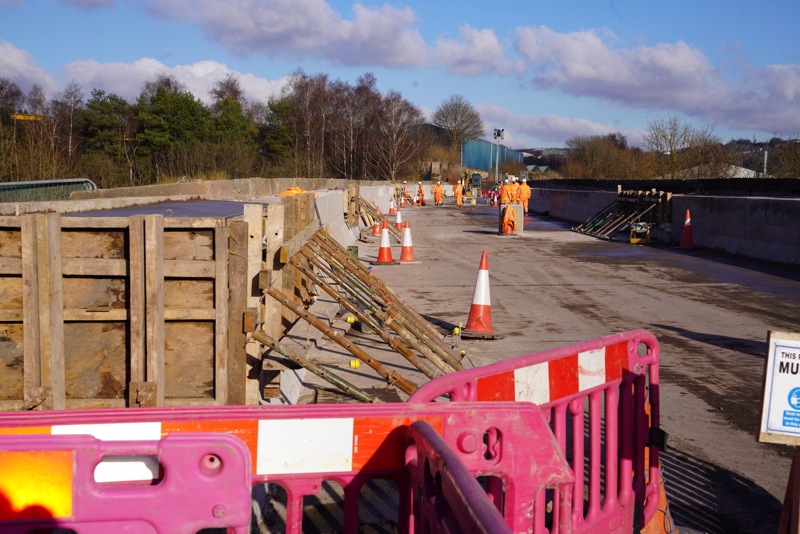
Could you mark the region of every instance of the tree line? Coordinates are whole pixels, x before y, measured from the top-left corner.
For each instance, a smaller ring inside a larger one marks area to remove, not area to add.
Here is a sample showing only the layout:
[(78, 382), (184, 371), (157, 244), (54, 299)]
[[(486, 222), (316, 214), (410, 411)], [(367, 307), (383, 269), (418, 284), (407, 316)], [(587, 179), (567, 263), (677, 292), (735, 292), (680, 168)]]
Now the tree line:
[(666, 119), (651, 121), (641, 147), (630, 147), (625, 136), (618, 132), (602, 136), (576, 136), (567, 140), (568, 156), (558, 164), (559, 173), (564, 177), (599, 179), (609, 178), (622, 179), (653, 178), (731, 178), (732, 166), (748, 169), (760, 176), (783, 178), (800, 178), (800, 139), (783, 139), (775, 136), (768, 142), (749, 141), (744, 139), (734, 140), (724, 144), (714, 133), (712, 125), (694, 126), (678, 117), (674, 116)]
[[(26, 93), (8, 79), (0, 78), (0, 182), (83, 177), (92, 179), (99, 187), (133, 186), (186, 179), (265, 177), (327, 177), (363, 180), (415, 180), (426, 175), (432, 160), (448, 164), (442, 179), (458, 178), (461, 144), (483, 137), (486, 129), (478, 111), (462, 96), (455, 93), (441, 102), (428, 125), (420, 109), (396, 91), (379, 92), (375, 75), (366, 72), (351, 83), (297, 70), (279, 95), (265, 101), (249, 100), (233, 74), (215, 83), (207, 105), (171, 75), (160, 75), (145, 82), (135, 102), (96, 88), (86, 97), (81, 87), (73, 82), (49, 100), (38, 84)], [(800, 177), (800, 140), (775, 138), (764, 144), (740, 139), (723, 144), (710, 126), (696, 127), (677, 117), (650, 122), (642, 147), (630, 147), (625, 136), (618, 132), (600, 136), (576, 136), (566, 140), (567, 154), (534, 162), (554, 168), (560, 177), (593, 179), (725, 177), (733, 164), (758, 172), (775, 177)], [(518, 164), (502, 171), (517, 174), (524, 168)]]
[(264, 101), (248, 100), (237, 78), (231, 75), (215, 84), (208, 105), (191, 93), (175, 78), (164, 74), (146, 82), (134, 103), (118, 95), (95, 88), (86, 99), (80, 85), (70, 82), (63, 91), (49, 99), (37, 84), (26, 94), (12, 81), (0, 78), (0, 181), (18, 181), (80, 177), (90, 178), (100, 187), (143, 185), (162, 181), (201, 178), (292, 177), (392, 180), (419, 175), (436, 135), (425, 123), (422, 111), (395, 91), (380, 93), (375, 76), (366, 72), (354, 84), (296, 71), (280, 95)]

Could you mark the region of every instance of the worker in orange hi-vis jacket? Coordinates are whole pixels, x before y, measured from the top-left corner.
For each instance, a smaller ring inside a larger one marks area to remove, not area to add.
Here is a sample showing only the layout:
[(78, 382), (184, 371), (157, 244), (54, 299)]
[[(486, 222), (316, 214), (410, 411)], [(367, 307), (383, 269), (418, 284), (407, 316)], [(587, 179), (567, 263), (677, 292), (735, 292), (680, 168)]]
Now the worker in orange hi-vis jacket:
[(509, 180), (507, 179), (500, 185), (499, 196), (499, 200), (501, 205), (508, 204), (510, 203), (510, 199)]
[(417, 197), (418, 195), (418, 204), (421, 206), (425, 206), (426, 204), (424, 197), (425, 194), (423, 184), (424, 183), (420, 182), (418, 184)]
[(457, 184), (453, 188), (454, 193), (456, 200), (456, 207), (463, 207), (463, 201), (464, 187), (459, 179)]
[(528, 208), (529, 200), (531, 197), (531, 189), (527, 183), (527, 179), (523, 178), (519, 190), (519, 198), (523, 206), (523, 211), (526, 216), (528, 213)]
[(435, 206), (442, 206), (443, 204), (444, 188), (439, 180), (433, 187), (433, 192), (434, 196)]
[(519, 204), (519, 189), (520, 185), (517, 181), (516, 177), (512, 176), (509, 179), (509, 197), (510, 203), (515, 204)]
[(412, 200), (410, 196), (408, 186), (406, 181), (403, 182), (402, 191), (402, 200), (401, 205), (405, 206), (412, 203)]

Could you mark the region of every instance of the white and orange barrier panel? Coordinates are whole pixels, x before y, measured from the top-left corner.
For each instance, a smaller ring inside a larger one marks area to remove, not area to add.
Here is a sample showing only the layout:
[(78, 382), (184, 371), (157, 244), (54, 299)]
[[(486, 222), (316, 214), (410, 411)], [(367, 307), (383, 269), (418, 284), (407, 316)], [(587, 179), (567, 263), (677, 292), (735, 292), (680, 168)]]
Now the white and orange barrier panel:
[[(529, 403), (389, 403), (369, 405), (331, 405), (159, 408), (17, 412), (0, 413), (0, 455), (14, 452), (31, 453), (45, 449), (76, 451), (81, 459), (71, 471), (66, 467), (45, 469), (45, 473), (64, 473), (62, 494), (73, 506), (54, 509), (51, 516), (66, 525), (96, 525), (102, 524), (105, 532), (117, 532), (130, 521), (145, 521), (156, 532), (189, 532), (167, 519), (174, 516), (194, 528), (200, 524), (218, 525), (211, 519), (225, 519), (229, 527), (240, 528), (239, 514), (251, 506), (247, 484), (276, 483), (286, 491), (285, 532), (302, 533), (304, 498), (316, 495), (326, 482), (340, 485), (344, 494), (342, 531), (354, 533), (359, 530), (359, 498), (366, 482), (391, 479), (399, 488), (398, 532), (430, 532), (424, 525), (464, 523), (464, 532), (495, 532), (499, 513), (508, 532), (528, 532), (532, 521), (544, 525), (550, 520), (562, 525), (552, 532), (568, 532), (574, 477), (540, 409)], [(111, 509), (123, 506), (103, 506), (100, 500), (85, 508), (83, 498), (94, 487), (91, 478), (98, 457), (139, 454), (151, 460), (138, 467), (109, 464), (102, 481), (111, 496), (121, 483), (120, 495), (138, 496), (149, 513), (113, 515)], [(503, 501), (491, 501), (488, 495), (465, 482), (465, 473), (490, 479), (506, 488)], [(207, 474), (207, 454), (218, 456), (231, 481), (209, 490), (208, 483), (228, 480)], [(19, 515), (0, 516), (0, 532), (28, 525)], [(5, 493), (26, 475), (0, 472)], [(42, 496), (15, 502), (15, 507), (46, 505)], [(544, 495), (558, 504), (551, 517), (545, 510)], [(185, 495), (173, 500), (170, 493), (178, 487)], [(219, 518), (223, 508), (237, 513)], [(535, 503), (538, 516), (532, 518)]]
[[(556, 532), (592, 533), (637, 532), (655, 518), (661, 491), (659, 453), (665, 438), (659, 427), (659, 346), (654, 336), (644, 329), (632, 331), (502, 361), (485, 366), (437, 377), (421, 387), (410, 397), (409, 402), (429, 402), (446, 397), (453, 401), (535, 402), (543, 410), (563, 454), (568, 458), (575, 477), (572, 499), (573, 514), (569, 530), (550, 530)], [(495, 500), (501, 500), (509, 488), (491, 487)], [(533, 533), (546, 532), (534, 524)]]

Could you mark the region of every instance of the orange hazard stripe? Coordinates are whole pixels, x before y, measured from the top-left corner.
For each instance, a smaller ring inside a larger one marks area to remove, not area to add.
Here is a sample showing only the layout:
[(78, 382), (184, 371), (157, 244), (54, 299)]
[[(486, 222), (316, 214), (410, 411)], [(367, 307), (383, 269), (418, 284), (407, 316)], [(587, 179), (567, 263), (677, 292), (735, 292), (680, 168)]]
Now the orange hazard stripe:
[(256, 462), (258, 446), (258, 420), (232, 420), (230, 421), (169, 421), (161, 423), (161, 429), (162, 437), (172, 433), (191, 432), (214, 433), (224, 433), (233, 435), (239, 438), (245, 443), (249, 450), (252, 461), (252, 474), (256, 474)]
[(549, 377), (550, 399), (560, 399), (577, 393), (579, 389), (578, 354), (550, 361), (549, 364)]
[(0, 501), (0, 521), (47, 518), (70, 518), (73, 512), (73, 478), (74, 452), (70, 450), (40, 450), (38, 451), (0, 451), (0, 494), (6, 502)]
[(477, 378), (477, 401), (487, 401), (496, 402), (505, 401), (512, 402), (516, 400), (515, 393), (515, 374), (513, 370), (486, 377)]
[(0, 428), (0, 435), (47, 435), (51, 434), (51, 426), (37, 426), (35, 427), (22, 427)]
[(400, 470), (403, 465), (403, 444), (404, 436), (408, 426), (415, 421), (423, 420), (428, 422), (440, 435), (443, 433), (444, 421), (442, 416), (432, 416), (417, 418), (404, 417), (388, 418), (355, 418), (353, 429), (353, 444), (352, 465), (353, 471), (366, 470), (372, 471), (381, 470)]
[(607, 346), (605, 353), (605, 364), (606, 382), (609, 382), (620, 379), (623, 375), (623, 370), (627, 368), (628, 364), (628, 359), (627, 342), (623, 342)]

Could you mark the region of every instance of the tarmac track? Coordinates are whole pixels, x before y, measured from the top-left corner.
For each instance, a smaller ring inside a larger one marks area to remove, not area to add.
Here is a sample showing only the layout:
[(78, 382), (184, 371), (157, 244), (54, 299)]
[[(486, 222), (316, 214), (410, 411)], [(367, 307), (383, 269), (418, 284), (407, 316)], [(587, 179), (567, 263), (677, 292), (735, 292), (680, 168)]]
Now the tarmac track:
[[(663, 459), (672, 516), (683, 532), (756, 533), (776, 531), (794, 448), (757, 443), (767, 331), (798, 331), (800, 323), (800, 274), (796, 268), (701, 250), (680, 250), (664, 243), (633, 247), (622, 233), (612, 243), (572, 232), (570, 224), (541, 216), (525, 217), (523, 236), (498, 236), (498, 209), (478, 204), (456, 208), (450, 198), (443, 207), (404, 208), (402, 220), (410, 222), (416, 265), (376, 265), (372, 271), (428, 319), (448, 330), (467, 319), (482, 250), (488, 252), (493, 325), (504, 339), (491, 341), (462, 340), (460, 344), (482, 364), (638, 328), (651, 330), (661, 346), (661, 424), (671, 437)], [(360, 259), (375, 260), (380, 240), (372, 238), (359, 246)], [(400, 256), (399, 244), (392, 243), (395, 260)]]

